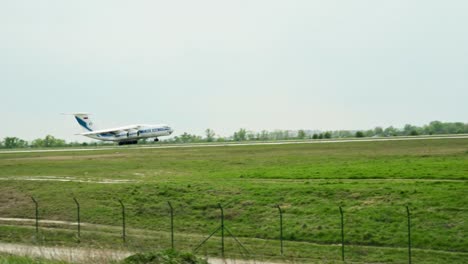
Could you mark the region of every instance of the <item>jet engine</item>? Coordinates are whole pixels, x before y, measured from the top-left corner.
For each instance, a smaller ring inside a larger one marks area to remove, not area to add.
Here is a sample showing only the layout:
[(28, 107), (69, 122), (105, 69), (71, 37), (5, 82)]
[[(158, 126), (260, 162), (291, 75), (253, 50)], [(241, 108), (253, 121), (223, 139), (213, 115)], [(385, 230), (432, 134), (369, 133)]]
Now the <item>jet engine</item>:
[(140, 133), (139, 130), (129, 130), (127, 133), (127, 138), (133, 138), (138, 137)]

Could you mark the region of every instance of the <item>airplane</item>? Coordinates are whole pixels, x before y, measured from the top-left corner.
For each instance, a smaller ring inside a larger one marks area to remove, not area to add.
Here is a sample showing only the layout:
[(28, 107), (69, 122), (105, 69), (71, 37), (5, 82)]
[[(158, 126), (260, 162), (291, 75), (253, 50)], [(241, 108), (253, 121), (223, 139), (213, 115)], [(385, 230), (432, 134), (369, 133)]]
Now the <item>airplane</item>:
[(174, 131), (172, 128), (165, 124), (155, 125), (151, 125), (139, 124), (120, 127), (96, 130), (94, 124), (89, 117), (89, 113), (73, 113), (64, 115), (73, 115), (78, 123), (86, 132), (78, 134), (76, 135), (82, 135), (93, 139), (118, 142), (118, 145), (137, 144), (139, 139), (154, 138), (154, 141), (159, 141), (158, 137), (171, 135)]

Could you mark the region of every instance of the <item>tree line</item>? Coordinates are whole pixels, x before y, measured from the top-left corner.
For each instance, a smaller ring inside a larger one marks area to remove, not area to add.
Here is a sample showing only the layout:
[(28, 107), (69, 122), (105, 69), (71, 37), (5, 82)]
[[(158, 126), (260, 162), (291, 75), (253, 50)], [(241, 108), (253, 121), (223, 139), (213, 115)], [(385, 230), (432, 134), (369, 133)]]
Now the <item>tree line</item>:
[(52, 135), (48, 135), (43, 138), (39, 138), (31, 141), (30, 142), (16, 137), (6, 137), (2, 140), (0, 140), (0, 148), (5, 148), (9, 149), (16, 148), (40, 148), (61, 147), (68, 147), (91, 146), (95, 146), (109, 144), (104, 142), (94, 142), (90, 143), (86, 142), (66, 142), (65, 140), (56, 138)]
[(381, 137), (404, 136), (430, 135), (449, 134), (463, 134), (468, 133), (468, 123), (458, 122), (449, 122), (433, 121), (428, 124), (421, 126), (416, 126), (408, 124), (401, 128), (397, 128), (390, 126), (385, 128), (381, 127), (375, 127), (374, 129), (362, 130), (341, 130), (329, 131), (307, 130), (277, 130), (271, 131), (263, 130), (259, 132), (252, 131), (242, 128), (229, 137), (217, 136), (215, 132), (211, 129), (206, 129), (204, 137), (197, 135), (186, 133), (163, 141), (170, 143), (200, 143), (204, 142), (251, 141), (264, 141), (287, 140), (314, 139), (349, 138), (358, 137)]
[[(263, 130), (259, 132), (252, 131), (242, 128), (227, 137), (219, 136), (211, 129), (206, 129), (204, 136), (190, 134), (186, 132), (181, 135), (159, 141), (163, 144), (172, 143), (192, 143), (217, 142), (265, 141), (286, 140), (319, 139), (343, 138), (382, 137), (405, 136), (430, 135), (455, 134), (468, 134), (468, 123), (458, 122), (447, 122), (433, 121), (428, 124), (421, 126), (416, 126), (408, 124), (401, 128), (395, 128), (392, 126), (385, 128), (381, 127), (365, 130), (341, 130), (329, 131), (307, 130), (277, 130), (271, 131)], [(6, 137), (0, 141), (0, 148), (39, 148), (62, 147), (96, 146), (103, 145), (108, 145), (113, 143), (99, 141), (90, 143), (84, 142), (66, 142), (65, 140), (56, 138), (51, 135), (48, 135), (43, 138), (39, 138), (31, 141), (30, 142), (16, 137)], [(152, 141), (141, 140), (141, 143), (154, 144)]]

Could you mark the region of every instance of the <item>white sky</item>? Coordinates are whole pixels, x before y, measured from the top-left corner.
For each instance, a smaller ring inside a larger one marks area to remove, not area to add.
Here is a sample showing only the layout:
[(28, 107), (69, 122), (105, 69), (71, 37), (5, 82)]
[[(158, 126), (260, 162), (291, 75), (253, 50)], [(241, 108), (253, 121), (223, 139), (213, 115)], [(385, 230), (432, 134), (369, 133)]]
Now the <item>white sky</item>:
[(58, 113), (80, 111), (91, 112), (100, 128), (137, 123), (166, 123), (176, 128), (176, 135), (184, 132), (201, 134), (207, 127), (222, 135), (229, 135), (242, 126), (250, 130), (297, 129), (361, 129), (390, 125), (401, 127), (407, 123), (419, 125), (435, 120), (468, 122), (468, 1), (393, 0), (313, 1), (254, 1), (199, 1), (87, 1), (28, 1), (16, 0), (0, 2), (0, 112), (2, 116), (0, 137), (15, 136), (30, 140), (50, 134), (69, 140), (86, 140), (73, 134), (81, 131), (73, 119)]

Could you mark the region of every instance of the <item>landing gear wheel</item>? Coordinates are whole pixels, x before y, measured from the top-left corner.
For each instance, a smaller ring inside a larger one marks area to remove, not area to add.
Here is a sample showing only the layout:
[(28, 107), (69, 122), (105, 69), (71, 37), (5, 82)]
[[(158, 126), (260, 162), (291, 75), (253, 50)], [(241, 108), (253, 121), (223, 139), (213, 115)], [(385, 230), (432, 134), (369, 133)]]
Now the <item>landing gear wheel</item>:
[(122, 141), (118, 142), (119, 147), (121, 145), (126, 145), (137, 144), (138, 142), (137, 140), (134, 140), (130, 141)]
[(154, 142), (158, 142), (159, 140), (160, 139), (156, 138), (155, 137)]

